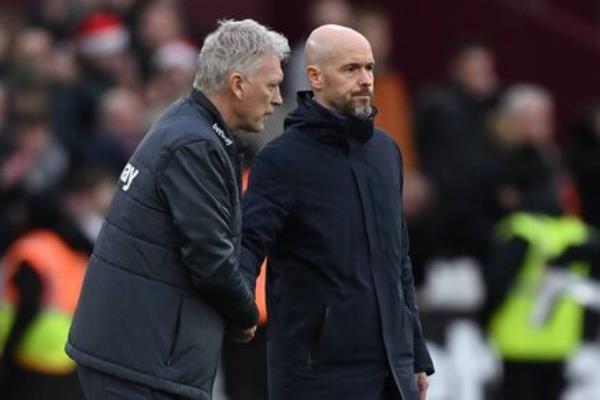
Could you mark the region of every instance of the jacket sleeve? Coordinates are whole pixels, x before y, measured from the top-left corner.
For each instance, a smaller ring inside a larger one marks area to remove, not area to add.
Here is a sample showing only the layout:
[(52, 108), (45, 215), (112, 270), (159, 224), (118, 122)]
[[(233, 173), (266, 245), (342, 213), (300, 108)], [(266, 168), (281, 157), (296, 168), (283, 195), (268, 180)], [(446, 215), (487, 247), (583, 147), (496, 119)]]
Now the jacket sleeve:
[(285, 175), (286, 168), (278, 167), (277, 156), (268, 151), (263, 151), (257, 158), (250, 172), (249, 183), (242, 202), (243, 230), (241, 265), (244, 274), (250, 286), (254, 290), (256, 279), (260, 271), (260, 266), (266, 257), (269, 246), (274, 242), (290, 211), (292, 198), (291, 185)]
[(180, 254), (192, 281), (202, 297), (222, 315), (228, 324), (236, 328), (247, 328), (256, 324), (258, 315), (253, 296), (239, 271), (235, 240), (239, 238), (239, 232), (233, 232), (231, 219), (235, 217), (233, 208), (238, 206), (228, 184), (234, 173), (226, 160), (226, 155), (211, 142), (205, 141), (198, 141), (177, 147), (170, 155), (158, 178), (159, 191), (168, 204), (174, 224), (180, 235)]
[[(401, 282), (406, 304), (412, 315), (414, 330), (413, 336), (414, 368), (414, 372), (425, 372), (429, 375), (434, 374), (434, 367), (426, 345), (418, 310), (416, 302), (413, 269), (409, 254), (410, 243), (407, 229), (404, 217), (402, 217), (402, 223), (401, 264), (402, 268), (401, 275)], [(401, 176), (400, 187), (401, 193), (403, 186), (403, 180)], [(402, 165), (402, 160), (399, 148), (398, 153), (400, 157), (400, 165)]]

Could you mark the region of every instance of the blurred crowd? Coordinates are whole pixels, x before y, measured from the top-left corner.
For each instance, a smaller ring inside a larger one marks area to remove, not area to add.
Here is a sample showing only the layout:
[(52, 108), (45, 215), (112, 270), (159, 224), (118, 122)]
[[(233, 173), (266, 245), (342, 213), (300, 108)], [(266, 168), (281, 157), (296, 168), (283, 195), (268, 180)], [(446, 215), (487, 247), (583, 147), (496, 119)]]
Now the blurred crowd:
[(23, 206), (23, 201), (56, 187), (69, 172), (92, 164), (113, 174), (119, 173), (151, 123), (171, 102), (189, 91), (199, 47), (190, 32), (176, 1), (56, 1), (50, 0), (37, 2), (17, 15), (3, 10), (0, 28), (0, 194), (3, 206), (0, 218), (0, 252), (32, 222)]
[[(505, 245), (505, 237), (498, 233), (498, 224), (517, 212), (556, 218), (576, 216), (588, 233), (584, 257), (593, 278), (597, 259), (595, 229), (600, 229), (600, 103), (582, 99), (580, 115), (573, 115), (570, 131), (563, 143), (558, 144), (553, 93), (535, 82), (505, 82), (496, 68), (494, 46), (473, 35), (447, 45), (453, 49), (436, 83), (411, 93), (399, 62), (392, 57), (393, 41), (392, 23), (382, 7), (359, 8), (343, 0), (315, 0), (309, 6), (307, 31), (326, 22), (353, 26), (370, 40), (376, 61), (375, 86), (376, 124), (388, 132), (402, 149), (405, 169), (404, 204), (411, 241), (411, 253), (418, 285), (424, 286), (436, 260), (472, 259), (488, 296), (476, 308), (477, 320), (485, 330), (511, 289), (527, 251)], [(193, 27), (176, 0), (41, 0), (16, 12), (0, 9), (0, 255), (10, 255), (16, 242), (41, 229), (53, 231), (77, 252), (88, 255), (109, 201), (112, 184), (153, 121), (172, 101), (190, 92), (203, 31), (215, 26)], [(295, 106), (295, 91), (307, 88), (301, 38), (285, 68), (284, 93), (286, 102), (268, 123), (264, 136), (246, 138), (248, 167), (254, 154), (268, 140), (281, 132), (284, 115)], [(0, 345), (5, 345), (0, 372), (0, 383), (13, 363), (5, 350), (25, 333), (11, 331), (9, 320), (0, 318)], [(6, 262), (1, 292), (22, 289), (38, 297), (38, 310), (43, 300), (26, 276), (18, 283), (9, 282)], [(546, 260), (567, 263), (559, 250)], [(249, 385), (265, 378), (262, 374), (247, 379)], [(570, 355), (566, 352), (554, 360), (560, 364)], [(460, 287), (461, 292), (483, 288)], [(239, 354), (229, 357), (239, 363)]]

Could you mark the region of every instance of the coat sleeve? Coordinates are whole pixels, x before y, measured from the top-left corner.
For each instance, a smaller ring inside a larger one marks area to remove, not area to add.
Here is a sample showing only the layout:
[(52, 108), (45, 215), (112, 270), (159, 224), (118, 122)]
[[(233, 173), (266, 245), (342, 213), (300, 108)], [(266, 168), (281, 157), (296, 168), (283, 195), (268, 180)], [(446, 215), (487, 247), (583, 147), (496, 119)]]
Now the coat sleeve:
[(403, 256), (402, 265), (401, 282), (407, 306), (412, 313), (414, 319), (413, 323), (414, 329), (414, 366), (415, 372), (425, 372), (429, 375), (433, 374), (434, 370), (433, 364), (426, 346), (425, 340), (416, 303), (416, 299), (414, 287), (414, 280), (410, 258), (408, 254), (409, 240), (405, 222), (403, 220), (403, 233), (402, 252)]
[(190, 278), (204, 300), (212, 306), (221, 314), (228, 324), (236, 328), (245, 328), (253, 326), (257, 322), (258, 313), (252, 294), (239, 270), (235, 241), (240, 232), (232, 232), (233, 207), (237, 206), (228, 184), (228, 180), (233, 173), (222, 151), (218, 150), (214, 143), (206, 141), (199, 141), (177, 147), (170, 156), (161, 172), (158, 183), (159, 191), (168, 204), (174, 224), (180, 235), (180, 254), (189, 274)]
[(258, 155), (250, 173), (248, 188), (244, 195), (242, 204), (243, 224), (243, 231), (241, 265), (243, 271), (250, 286), (254, 289), (256, 278), (260, 270), (260, 266), (265, 258), (269, 247), (275, 240), (285, 221), (290, 212), (293, 195), (291, 189), (292, 185), (286, 177), (286, 168), (279, 166), (276, 153), (268, 150)]
[[(401, 263), (402, 268), (401, 275), (401, 282), (406, 304), (412, 315), (413, 319), (414, 333), (413, 341), (414, 345), (414, 368), (415, 372), (425, 372), (429, 375), (434, 374), (434, 367), (426, 345), (418, 310), (415, 293), (413, 269), (409, 254), (410, 242), (404, 217), (402, 217), (402, 233), (401, 254), (402, 258)], [(400, 189), (402, 193), (403, 187), (403, 180), (401, 176)], [(399, 148), (398, 153), (400, 156), (400, 164), (402, 164), (402, 160)]]

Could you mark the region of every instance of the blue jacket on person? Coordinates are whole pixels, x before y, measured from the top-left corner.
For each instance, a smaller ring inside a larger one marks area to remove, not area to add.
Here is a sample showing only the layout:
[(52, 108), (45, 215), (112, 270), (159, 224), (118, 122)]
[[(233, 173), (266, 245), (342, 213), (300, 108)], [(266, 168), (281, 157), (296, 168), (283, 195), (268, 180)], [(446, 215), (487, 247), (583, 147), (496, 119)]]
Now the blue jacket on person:
[(173, 104), (150, 130), (125, 167), (90, 260), (66, 347), (67, 354), (81, 365), (131, 382), (190, 399), (210, 400), (225, 328), (243, 329), (254, 326), (259, 318), (253, 295), (238, 268), (238, 261), (241, 237), (240, 188), (240, 168), (236, 145), (218, 111), (203, 93), (193, 89), (190, 95)]
[(268, 256), (267, 280), (269, 400), (381, 399), (387, 384), (395, 385), (405, 400), (416, 400), (418, 396), (414, 372), (433, 373), (433, 365), (426, 347), (415, 301), (412, 268), (408, 253), (409, 245), (402, 209), (402, 162), (399, 150), (391, 138), (373, 125), (373, 119), (358, 119), (335, 114), (315, 102), (311, 92), (299, 92), (298, 106), (285, 121), (285, 133), (270, 143), (259, 153), (251, 171), (248, 189), (242, 202), (243, 226), (241, 266), (252, 283), (264, 257)]

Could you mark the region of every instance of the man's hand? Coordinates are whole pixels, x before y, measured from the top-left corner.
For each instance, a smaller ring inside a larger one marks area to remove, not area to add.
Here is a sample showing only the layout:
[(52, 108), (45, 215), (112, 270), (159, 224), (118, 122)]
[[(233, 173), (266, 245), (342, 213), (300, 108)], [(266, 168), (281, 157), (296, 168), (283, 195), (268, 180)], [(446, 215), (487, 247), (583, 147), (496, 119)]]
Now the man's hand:
[(228, 331), (230, 336), (235, 342), (242, 343), (248, 343), (254, 338), (257, 327), (256, 325), (253, 327), (241, 330), (237, 329), (232, 329)]
[(416, 384), (418, 389), (419, 395), (419, 400), (426, 400), (427, 396), (427, 392), (429, 384), (428, 385), (428, 380), (427, 376), (425, 372), (423, 372), (415, 374)]

